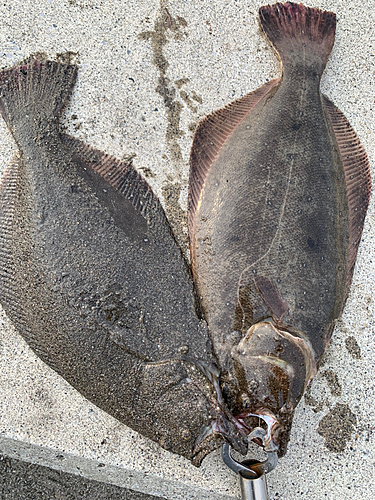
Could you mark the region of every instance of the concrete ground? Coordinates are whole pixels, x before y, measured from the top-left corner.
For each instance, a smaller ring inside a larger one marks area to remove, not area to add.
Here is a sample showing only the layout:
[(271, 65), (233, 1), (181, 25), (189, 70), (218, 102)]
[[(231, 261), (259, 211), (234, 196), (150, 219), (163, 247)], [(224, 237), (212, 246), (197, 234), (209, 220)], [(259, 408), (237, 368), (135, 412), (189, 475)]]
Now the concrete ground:
[(0, 499), (5, 500), (123, 500), (161, 500), (161, 497), (157, 497), (121, 488), (113, 485), (90, 480), (86, 478), (26, 462), (9, 458), (10, 457), (0, 456)]
[[(256, 0), (139, 0), (13, 0), (0, 3), (0, 66), (8, 67), (35, 52), (45, 52), (51, 57), (67, 51), (74, 52), (80, 69), (74, 95), (62, 121), (68, 132), (92, 145), (118, 157), (133, 158), (133, 164), (146, 178), (163, 203), (181, 245), (186, 251), (186, 209), (189, 151), (195, 126), (201, 117), (281, 74), (278, 60), (258, 27), (257, 11), (263, 2)], [(0, 358), (0, 452), (13, 459), (21, 459), (132, 490), (170, 499), (236, 499), (240, 495), (237, 477), (223, 465), (218, 450), (207, 457), (199, 470), (182, 458), (173, 455), (119, 423), (91, 404), (37, 358), (18, 334), (6, 316), (1, 313)], [(375, 482), (374, 291), (375, 287), (374, 202), (372, 198), (349, 297), (344, 313), (335, 330), (323, 366), (297, 409), (288, 454), (268, 477), (271, 500), (373, 499)], [(347, 0), (307, 0), (308, 5), (335, 11), (338, 17), (336, 42), (322, 82), (322, 89), (347, 116), (367, 151), (373, 172), (375, 156), (375, 83), (375, 12), (371, 1), (354, 2)], [(16, 146), (4, 124), (0, 120), (0, 168), (4, 170)]]

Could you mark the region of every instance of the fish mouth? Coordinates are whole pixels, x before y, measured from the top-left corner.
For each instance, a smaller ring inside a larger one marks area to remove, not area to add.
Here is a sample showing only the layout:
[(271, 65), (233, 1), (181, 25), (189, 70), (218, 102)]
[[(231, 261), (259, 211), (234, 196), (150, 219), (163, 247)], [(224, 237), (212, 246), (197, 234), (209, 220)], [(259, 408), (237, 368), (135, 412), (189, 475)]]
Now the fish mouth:
[[(211, 422), (207, 425), (202, 425), (200, 432), (195, 441), (191, 461), (195, 466), (199, 467), (205, 456), (219, 447), (224, 442), (229, 443), (233, 449), (246, 456), (248, 446), (247, 431), (243, 424), (234, 417), (227, 407), (222, 394), (220, 386), (220, 373), (217, 367), (202, 360), (192, 359), (187, 356), (180, 356), (181, 360), (193, 363), (212, 385), (215, 396), (208, 399), (210, 408), (210, 414)], [(198, 383), (198, 388), (202, 389)]]
[[(250, 412), (238, 415), (235, 418), (247, 432), (247, 439), (262, 447), (267, 452), (277, 452), (279, 449), (279, 442), (278, 437), (281, 427), (280, 423), (273, 413), (263, 407), (254, 413)], [(247, 425), (246, 420), (249, 417), (257, 417), (263, 420), (266, 425), (266, 429), (259, 427), (251, 428)]]
[[(234, 450), (245, 456), (247, 454), (249, 441), (252, 441), (263, 448), (267, 452), (277, 452), (279, 448), (278, 443), (278, 436), (281, 426), (278, 420), (272, 412), (264, 407), (234, 416), (228, 409), (224, 401), (219, 382), (219, 377), (217, 373), (195, 361), (195, 364), (202, 370), (213, 385), (216, 393), (216, 399), (215, 403), (211, 409), (213, 419), (209, 425), (203, 425), (194, 445), (192, 461), (193, 465), (199, 466), (206, 455), (218, 448), (223, 442), (227, 442)], [(250, 427), (245, 420), (249, 417), (257, 417), (261, 419), (265, 422), (267, 428), (266, 430), (262, 427)]]
[(202, 426), (201, 431), (195, 442), (192, 461), (193, 465), (199, 466), (205, 456), (219, 447), (223, 442), (227, 442), (234, 450), (246, 456), (248, 448), (248, 432), (246, 427), (238, 420), (229, 414), (227, 410), (219, 405), (216, 409), (216, 418), (207, 426)]
[[(232, 417), (224, 408), (217, 408), (218, 412), (215, 420), (213, 420), (209, 426), (202, 426), (200, 435), (197, 437), (194, 448), (192, 461), (194, 465), (199, 465), (207, 454), (216, 449), (225, 441), (231, 446), (231, 448), (245, 456), (248, 450), (248, 443), (251, 441), (263, 448), (266, 453), (279, 452), (278, 435), (282, 426), (274, 415), (268, 409), (262, 409), (255, 413), (250, 412)], [(257, 417), (263, 420), (266, 425), (266, 430), (262, 427), (254, 427), (250, 428), (246, 422), (247, 417)]]

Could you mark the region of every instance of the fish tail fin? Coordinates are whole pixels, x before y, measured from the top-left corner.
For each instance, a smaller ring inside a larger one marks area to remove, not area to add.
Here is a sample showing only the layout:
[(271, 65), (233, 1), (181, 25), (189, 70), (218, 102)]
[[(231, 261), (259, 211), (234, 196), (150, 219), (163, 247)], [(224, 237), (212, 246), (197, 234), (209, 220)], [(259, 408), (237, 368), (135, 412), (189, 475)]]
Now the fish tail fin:
[(263, 6), (259, 10), (259, 15), (261, 26), (269, 39), (279, 54), (284, 65), (292, 62), (296, 63), (299, 59), (310, 62), (321, 67), (321, 72), (323, 72), (334, 43), (336, 23), (336, 17), (335, 13), (307, 7), (301, 4), (288, 2), (284, 4), (278, 3), (274, 5)]
[(37, 54), (13, 68), (0, 72), (0, 111), (12, 133), (15, 125), (29, 121), (35, 121), (36, 118), (52, 120), (57, 120), (68, 100), (72, 92), (77, 76), (77, 66), (48, 60), (45, 55)]

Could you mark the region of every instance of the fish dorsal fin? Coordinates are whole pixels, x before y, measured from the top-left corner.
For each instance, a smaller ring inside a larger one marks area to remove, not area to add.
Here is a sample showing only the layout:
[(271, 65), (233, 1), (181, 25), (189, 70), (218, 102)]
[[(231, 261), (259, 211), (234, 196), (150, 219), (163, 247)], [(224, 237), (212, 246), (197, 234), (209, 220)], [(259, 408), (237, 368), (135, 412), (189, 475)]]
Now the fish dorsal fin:
[(15, 207), (16, 193), (20, 158), (16, 154), (7, 167), (1, 180), (0, 189), (0, 280), (2, 291), (2, 295), (6, 295), (10, 304), (16, 303), (12, 300), (14, 299), (13, 289), (15, 269), (14, 262), (12, 258), (11, 244), (13, 224), (13, 218)]
[(0, 237), (4, 237), (11, 230), (6, 223), (11, 219), (14, 208), (15, 194), (17, 185), (18, 171), (20, 159), (18, 154), (16, 153), (7, 167), (1, 179), (0, 188), (0, 207), (1, 229)]
[(357, 252), (362, 233), (366, 213), (369, 202), (371, 187), (371, 179), (368, 159), (366, 153), (355, 132), (348, 121), (343, 114), (327, 97), (323, 96), (323, 101), (336, 138), (337, 144), (343, 167), (347, 192), (348, 206), (349, 232), (349, 240), (347, 260), (347, 266), (345, 298), (347, 298), (353, 274)]
[[(26, 320), (25, 302), (20, 299), (20, 290), (24, 284), (24, 270), (21, 263), (28, 261), (32, 250), (30, 245), (20, 245), (18, 232), (25, 238), (30, 229), (29, 221), (26, 220), (29, 214), (29, 208), (27, 204), (27, 196), (23, 199), (27, 192), (22, 175), (22, 158), (17, 153), (9, 163), (2, 177), (0, 185), (0, 301), (6, 313), (16, 327), (21, 328), (29, 344), (37, 354), (41, 355), (40, 342), (33, 332)], [(58, 368), (51, 353), (51, 360), (49, 364), (54, 370)], [(19, 188), (20, 184), (24, 187), (24, 191), (20, 192)], [(20, 224), (19, 210), (21, 210), (22, 220)]]
[(189, 193), (189, 226), (190, 238), (192, 242), (193, 221), (195, 213), (207, 174), (218, 155), (220, 150), (236, 128), (251, 110), (280, 80), (274, 79), (252, 92), (207, 116), (201, 121), (196, 130), (191, 151), (190, 158)]
[[(16, 282), (17, 267), (15, 263), (12, 246), (14, 235), (14, 221), (17, 202), (17, 191), (19, 180), (21, 161), (21, 157), (17, 154), (15, 154), (8, 165), (1, 180), (0, 189), (0, 275), (1, 291), (0, 296), (6, 296), (11, 307), (17, 310), (23, 307), (14, 300), (15, 294), (15, 288), (18, 286)], [(25, 228), (20, 229), (25, 231)]]
[(130, 201), (134, 208), (140, 212), (146, 219), (150, 227), (157, 227), (158, 223), (165, 223), (166, 219), (161, 204), (149, 185), (133, 167), (130, 162), (125, 162), (94, 148), (79, 140), (67, 134), (61, 134), (61, 139), (64, 145), (70, 149), (76, 156), (126, 198)]

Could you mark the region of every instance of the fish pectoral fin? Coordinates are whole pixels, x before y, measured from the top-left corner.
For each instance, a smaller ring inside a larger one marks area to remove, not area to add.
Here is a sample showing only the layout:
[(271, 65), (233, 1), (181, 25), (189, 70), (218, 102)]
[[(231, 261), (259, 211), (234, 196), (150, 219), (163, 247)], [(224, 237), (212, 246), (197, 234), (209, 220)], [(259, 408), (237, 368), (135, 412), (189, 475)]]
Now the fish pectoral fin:
[(199, 435), (203, 426), (209, 426), (211, 421), (212, 405), (211, 401), (215, 401), (215, 391), (204, 375), (191, 363), (175, 358), (152, 363), (143, 363), (143, 372), (140, 378), (142, 382), (139, 389), (139, 399), (150, 420), (153, 424), (153, 429), (157, 441), (166, 449), (170, 449), (190, 459), (193, 457), (193, 450), (196, 439)]
[(142, 332), (140, 327), (132, 329), (128, 328), (121, 328), (113, 324), (108, 330), (110, 340), (123, 349), (142, 361), (151, 362), (158, 357), (158, 349), (154, 342), (147, 338), (144, 332)]
[(261, 319), (267, 318), (270, 314), (269, 310), (264, 300), (254, 282), (253, 278), (251, 276), (250, 279), (247, 283), (242, 282), (238, 288), (238, 299), (233, 321), (232, 328), (235, 331), (239, 331), (244, 333), (248, 331), (252, 324), (256, 323)]
[(288, 306), (274, 282), (268, 278), (263, 276), (255, 276), (254, 279), (256, 285), (259, 291), (273, 318), (276, 322), (280, 322), (285, 316), (289, 310)]
[(245, 284), (245, 278), (249, 275), (245, 275), (242, 279), (241, 283), (238, 289), (238, 301), (234, 317), (234, 321), (232, 326), (233, 330), (238, 331), (245, 332), (254, 324), (271, 316), (276, 323), (281, 322), (285, 317), (289, 311), (288, 305), (281, 295), (281, 294), (275, 283), (268, 278), (263, 276), (250, 276), (249, 281)]

